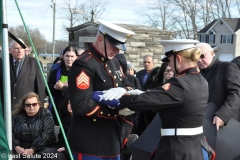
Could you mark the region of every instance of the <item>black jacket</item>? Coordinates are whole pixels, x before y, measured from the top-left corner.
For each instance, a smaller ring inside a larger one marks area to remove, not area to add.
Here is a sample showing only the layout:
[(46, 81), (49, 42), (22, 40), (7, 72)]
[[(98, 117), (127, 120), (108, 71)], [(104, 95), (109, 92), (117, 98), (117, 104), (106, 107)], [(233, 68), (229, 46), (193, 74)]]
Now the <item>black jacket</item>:
[[(68, 86), (64, 86), (61, 91), (54, 88), (55, 85), (58, 80), (60, 80), (60, 78), (63, 74), (63, 76), (68, 76), (69, 69), (68, 71), (65, 66), (65, 65), (60, 66), (62, 67), (52, 70), (49, 76), (48, 83), (49, 88), (54, 100), (55, 106), (56, 104), (57, 111), (59, 111), (59, 108), (60, 104), (59, 104), (64, 97), (69, 94)], [(52, 107), (53, 120), (54, 118), (55, 125), (59, 125), (54, 111)], [(46, 94), (47, 95), (49, 95), (47, 91)], [(58, 72), (60, 72), (59, 74), (58, 76)], [(50, 103), (51, 105), (53, 104), (51, 103)]]
[[(115, 156), (120, 154), (120, 147), (125, 137), (126, 139), (131, 131), (132, 124), (126, 122), (122, 117), (118, 115), (118, 110), (114, 110), (102, 105), (91, 98), (93, 91), (101, 91), (116, 87), (121, 87), (128, 86), (128, 82), (125, 78), (123, 73), (120, 70), (120, 65), (117, 59), (108, 60), (91, 45), (73, 64), (69, 73), (69, 91), (71, 106), (73, 111), (73, 115), (67, 137), (71, 148), (73, 152), (79, 152), (85, 154), (108, 157), (109, 156)], [(123, 127), (126, 125), (130, 127)]]
[[(40, 107), (39, 111), (34, 117), (30, 123), (31, 133), (33, 140), (31, 148), (36, 152), (37, 152), (41, 151), (47, 147), (52, 147), (55, 145), (56, 139), (55, 141), (54, 127), (54, 123), (53, 121), (51, 112), (47, 109)], [(16, 146), (20, 146), (22, 144), (19, 140), (22, 134), (22, 127), (24, 123), (26, 116), (26, 112), (21, 112), (13, 117), (12, 126), (12, 143), (13, 147), (11, 148), (15, 149)]]
[[(156, 110), (149, 110), (147, 111), (140, 111), (136, 117), (138, 135), (141, 135), (148, 126), (151, 123), (157, 112)], [(149, 74), (147, 79), (142, 90), (146, 91), (146, 90), (155, 88), (163, 85), (162, 84), (162, 83), (157, 80), (152, 79), (159, 74), (160, 67), (156, 67), (152, 69), (152, 70)]]
[[(68, 116), (61, 117), (61, 121), (64, 131), (65, 134), (67, 135), (71, 121), (71, 117), (70, 115)], [(60, 130), (59, 129), (58, 139), (58, 143), (57, 141), (56, 147), (58, 148), (66, 146), (62, 131)]]
[(217, 59), (213, 63), (211, 67), (203, 70), (201, 70), (201, 73), (206, 80), (207, 80), (209, 88), (209, 96), (208, 103), (213, 102), (217, 107), (215, 115), (219, 117), (223, 120), (226, 125), (231, 117), (232, 117), (239, 121), (240, 121), (240, 71), (236, 64), (229, 62), (222, 62)]
[(144, 90), (152, 89), (163, 85), (162, 81), (162, 79), (160, 83), (160, 80), (154, 80), (155, 77), (159, 74), (160, 68), (161, 67), (155, 67), (151, 72), (148, 77), (145, 84), (144, 85)]
[(129, 74), (126, 74), (126, 77), (131, 85), (133, 85), (131, 86), (135, 89), (143, 90), (142, 89), (140, 82), (137, 77), (134, 76)]
[[(129, 109), (138, 111), (153, 110), (157, 110), (161, 118), (162, 124), (162, 128), (166, 129), (169, 128), (192, 128), (199, 127), (203, 125), (203, 118), (204, 112), (207, 106), (208, 94), (208, 85), (206, 80), (197, 72), (196, 68), (189, 68), (181, 73), (178, 77), (174, 77), (168, 80), (165, 85), (155, 88), (154, 89), (136, 96), (137, 95), (124, 96), (120, 99), (120, 103), (124, 106), (127, 106)], [(161, 139), (155, 155), (154, 160), (162, 159), (167, 160), (174, 160), (178, 159), (191, 160), (202, 160), (203, 158), (201, 143), (202, 134), (191, 136), (163, 136)]]

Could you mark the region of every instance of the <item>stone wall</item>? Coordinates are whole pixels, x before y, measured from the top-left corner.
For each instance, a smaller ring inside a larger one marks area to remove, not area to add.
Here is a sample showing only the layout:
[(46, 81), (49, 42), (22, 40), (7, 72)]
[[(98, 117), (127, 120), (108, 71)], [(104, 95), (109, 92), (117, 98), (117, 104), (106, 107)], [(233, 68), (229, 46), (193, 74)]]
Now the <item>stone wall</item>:
[[(146, 55), (152, 55), (154, 59), (155, 66), (160, 66), (162, 62), (161, 63), (161, 59), (164, 55), (164, 49), (162, 45), (160, 44), (159, 40), (167, 40), (172, 39), (174, 33), (170, 31), (161, 30), (153, 27), (141, 25), (121, 24), (117, 24), (119, 25), (136, 33), (136, 34), (132, 36), (128, 39), (126, 43), (127, 51), (124, 52), (122, 51), (119, 52), (125, 54), (127, 60), (131, 62), (134, 66), (136, 71), (143, 69), (143, 57)], [(94, 37), (96, 36), (98, 29), (99, 24), (98, 24), (94, 22), (87, 22), (87, 23), (77, 26), (73, 28), (68, 28), (69, 33), (69, 44), (72, 44), (77, 46), (78, 47), (85, 49), (94, 41)]]
[(125, 54), (127, 60), (131, 62), (134, 66), (136, 71), (143, 69), (143, 60), (144, 56), (149, 55), (153, 56), (154, 60), (155, 66), (161, 66), (161, 59), (163, 58), (164, 54), (164, 47), (160, 44), (159, 40), (166, 40), (171, 39), (174, 34), (174, 33), (169, 31), (165, 31), (155, 28), (147, 26), (135, 25), (119, 24), (123, 27), (131, 30), (135, 32), (136, 34), (132, 36), (128, 39), (126, 43), (127, 51), (123, 52), (120, 52)]

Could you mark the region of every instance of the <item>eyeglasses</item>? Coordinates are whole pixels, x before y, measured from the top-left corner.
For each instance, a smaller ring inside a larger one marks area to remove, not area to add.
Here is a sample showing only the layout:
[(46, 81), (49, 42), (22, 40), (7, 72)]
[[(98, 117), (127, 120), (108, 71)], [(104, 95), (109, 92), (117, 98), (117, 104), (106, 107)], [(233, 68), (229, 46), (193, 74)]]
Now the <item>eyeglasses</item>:
[(31, 106), (35, 107), (39, 104), (37, 103), (28, 103), (30, 104), (26, 103), (25, 106), (30, 108)]

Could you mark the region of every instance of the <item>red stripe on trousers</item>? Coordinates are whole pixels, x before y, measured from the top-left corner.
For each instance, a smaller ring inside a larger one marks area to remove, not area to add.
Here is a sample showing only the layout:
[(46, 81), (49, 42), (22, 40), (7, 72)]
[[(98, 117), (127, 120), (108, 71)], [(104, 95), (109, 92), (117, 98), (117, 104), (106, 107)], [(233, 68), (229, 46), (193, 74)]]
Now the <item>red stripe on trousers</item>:
[(80, 153), (78, 153), (78, 160), (82, 160), (82, 154)]

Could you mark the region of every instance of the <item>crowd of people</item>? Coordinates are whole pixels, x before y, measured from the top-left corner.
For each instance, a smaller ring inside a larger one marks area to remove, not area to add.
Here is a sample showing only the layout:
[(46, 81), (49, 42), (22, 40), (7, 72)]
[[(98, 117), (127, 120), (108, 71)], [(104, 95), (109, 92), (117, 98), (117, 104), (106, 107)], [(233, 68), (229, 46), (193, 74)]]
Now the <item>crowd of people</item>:
[[(214, 103), (215, 107), (212, 123), (216, 126), (216, 131), (228, 124), (231, 117), (240, 122), (240, 72), (238, 67), (235, 63), (219, 61), (210, 45), (205, 43), (200, 43), (196, 40), (177, 39), (173, 40), (161, 40), (160, 42), (165, 48), (165, 55), (161, 66), (154, 67), (153, 55), (146, 55), (143, 59), (144, 69), (137, 72), (131, 62), (127, 61), (124, 55), (119, 53), (120, 50), (125, 51), (127, 38), (136, 33), (103, 20), (99, 20), (100, 26), (94, 42), (85, 51), (70, 45), (64, 48), (59, 58), (55, 60), (50, 72), (47, 82), (51, 93), (47, 93), (41, 72), (36, 59), (28, 56), (23, 46), (14, 40), (9, 42), (10, 62), (11, 93), (13, 152), (15, 159), (53, 159), (68, 160), (72, 155), (75, 160), (130, 160), (131, 154), (125, 154), (128, 138), (130, 134), (142, 135), (157, 114), (162, 120), (161, 139), (155, 151), (152, 155), (153, 160), (163, 159), (172, 160), (201, 160), (205, 159), (202, 148), (204, 113), (209, 103)], [(52, 93), (53, 100), (47, 108), (43, 107), (45, 97)], [(1, 96), (3, 94), (3, 86), (4, 78), (1, 66), (0, 75)], [(68, 152), (62, 130), (67, 136), (67, 140), (71, 149), (71, 153)], [(60, 121), (63, 128), (56, 137), (55, 132), (56, 126), (59, 126)], [(216, 148), (215, 144), (209, 143), (210, 147)], [(0, 58), (0, 67), (3, 62)], [(54, 109), (53, 102), (57, 108)], [(18, 38), (23, 44), (22, 40)]]

